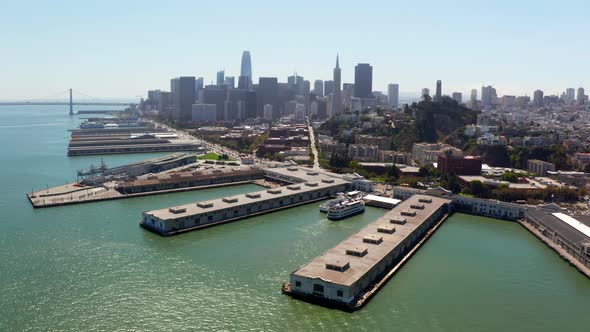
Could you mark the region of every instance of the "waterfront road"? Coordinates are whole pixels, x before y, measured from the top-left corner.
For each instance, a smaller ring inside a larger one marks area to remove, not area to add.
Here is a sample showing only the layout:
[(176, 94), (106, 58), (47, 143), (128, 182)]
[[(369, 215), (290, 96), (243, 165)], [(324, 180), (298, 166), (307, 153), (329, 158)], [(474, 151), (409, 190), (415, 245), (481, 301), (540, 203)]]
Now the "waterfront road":
[[(166, 124), (155, 120), (152, 120), (153, 123), (166, 128), (171, 131), (176, 132), (181, 138), (188, 139), (192, 140), (198, 143), (203, 145), (206, 149), (218, 154), (221, 155), (225, 154), (232, 158), (236, 160), (241, 160), (241, 154), (237, 151), (234, 150), (215, 143), (214, 143), (195, 137), (189, 130), (173, 128)], [(259, 158), (254, 155), (248, 154), (244, 154), (248, 157), (253, 159), (255, 164), (262, 166), (267, 166), (272, 163), (271, 161), (263, 158)]]

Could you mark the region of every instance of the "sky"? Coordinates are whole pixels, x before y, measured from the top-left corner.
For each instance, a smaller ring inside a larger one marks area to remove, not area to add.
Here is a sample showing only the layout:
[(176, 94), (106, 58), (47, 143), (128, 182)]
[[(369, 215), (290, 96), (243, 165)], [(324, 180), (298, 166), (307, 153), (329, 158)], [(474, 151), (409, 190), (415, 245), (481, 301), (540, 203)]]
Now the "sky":
[(373, 67), (373, 90), (386, 91), (387, 83), (399, 83), (401, 94), (418, 95), (424, 86), (434, 90), (437, 78), (443, 80), (443, 93), (461, 92), (466, 96), (471, 89), (490, 84), (496, 87), (498, 94), (532, 95), (534, 90), (541, 89), (547, 94), (559, 94), (567, 88), (584, 86), (590, 91), (590, 0), (574, 0), (562, 2), (540, 0), (448, 1), (441, 0), (337, 1), (326, 0), (268, 1), (232, 1), (228, 0), (194, 1), (128, 1), (124, 0), (80, 1), (18, 1), (0, 0), (0, 100), (20, 100), (42, 98), (70, 88), (98, 98), (135, 98), (146, 95), (149, 89), (170, 90), (170, 78), (181, 76), (203, 76), (207, 85), (214, 80), (216, 71), (224, 69), (228, 76), (239, 76), (242, 50), (251, 51), (254, 83), (261, 76), (277, 76), (282, 83), (294, 72), (310, 81), (331, 79), (336, 55), (340, 55), (343, 82), (354, 82), (354, 66), (358, 63), (370, 63)]

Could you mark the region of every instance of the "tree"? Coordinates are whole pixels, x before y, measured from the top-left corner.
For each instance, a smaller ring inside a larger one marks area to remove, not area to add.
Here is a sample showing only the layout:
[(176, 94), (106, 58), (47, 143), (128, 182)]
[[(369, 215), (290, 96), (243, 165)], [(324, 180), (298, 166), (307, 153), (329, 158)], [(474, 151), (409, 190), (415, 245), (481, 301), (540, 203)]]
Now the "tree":
[(419, 176), (422, 177), (428, 178), (429, 177), (435, 177), (440, 175), (440, 173), (433, 165), (429, 164), (428, 165), (422, 166), (419, 169)]
[(470, 193), (478, 197), (480, 196), (483, 190), (483, 188), (484, 184), (480, 181), (478, 180), (474, 180), (470, 182)]
[(490, 194), (490, 187), (478, 180), (474, 180), (470, 182), (470, 193), (475, 196), (481, 198), (489, 198)]
[(398, 179), (400, 175), (400, 171), (398, 167), (395, 165), (391, 165), (393, 166), (388, 167), (387, 172), (387, 179), (389, 182), (393, 182)]
[(441, 176), (441, 180), (440, 183), (442, 187), (448, 190), (450, 190), (454, 193), (456, 193), (460, 192), (461, 188), (458, 182), (457, 178), (455, 174), (451, 174), (445, 173)]
[(511, 183), (515, 183), (518, 182), (518, 176), (516, 173), (512, 172), (507, 172), (503, 174), (502, 173), (501, 179), (505, 181), (507, 181)]

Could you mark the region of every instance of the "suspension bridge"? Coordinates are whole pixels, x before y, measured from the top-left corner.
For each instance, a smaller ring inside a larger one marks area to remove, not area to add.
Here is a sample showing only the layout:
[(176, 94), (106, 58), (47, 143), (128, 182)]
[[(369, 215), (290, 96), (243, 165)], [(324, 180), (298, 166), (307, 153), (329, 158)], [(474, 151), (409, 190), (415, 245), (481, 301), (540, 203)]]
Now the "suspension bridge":
[[(90, 95), (71, 89), (67, 89), (67, 90), (59, 92), (50, 96), (35, 99), (19, 101), (12, 101), (0, 102), (0, 106), (36, 105), (69, 105), (70, 109), (70, 114), (74, 115), (73, 108), (74, 105), (92, 106), (129, 106), (134, 103), (122, 102), (114, 102), (90, 96)], [(74, 101), (73, 95), (76, 91), (76, 95), (82, 97), (79, 101)], [(67, 98), (69, 92), (69, 99)]]

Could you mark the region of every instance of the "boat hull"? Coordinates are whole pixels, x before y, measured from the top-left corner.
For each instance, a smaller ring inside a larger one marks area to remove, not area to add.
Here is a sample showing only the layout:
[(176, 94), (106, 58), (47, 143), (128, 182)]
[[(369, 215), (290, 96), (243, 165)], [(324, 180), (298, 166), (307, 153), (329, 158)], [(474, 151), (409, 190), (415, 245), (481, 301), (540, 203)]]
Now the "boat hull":
[(344, 215), (336, 215), (336, 216), (328, 214), (328, 219), (334, 221), (342, 220), (343, 219), (356, 215), (361, 214), (365, 212), (365, 208), (363, 206), (363, 209), (362, 209), (348, 213)]

